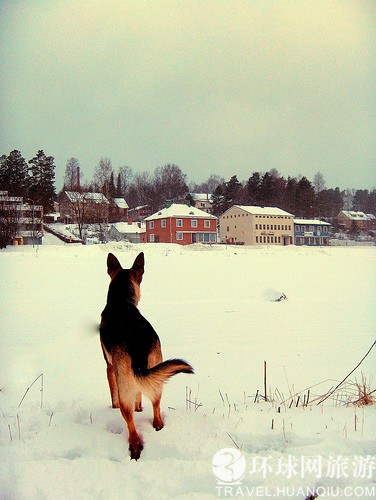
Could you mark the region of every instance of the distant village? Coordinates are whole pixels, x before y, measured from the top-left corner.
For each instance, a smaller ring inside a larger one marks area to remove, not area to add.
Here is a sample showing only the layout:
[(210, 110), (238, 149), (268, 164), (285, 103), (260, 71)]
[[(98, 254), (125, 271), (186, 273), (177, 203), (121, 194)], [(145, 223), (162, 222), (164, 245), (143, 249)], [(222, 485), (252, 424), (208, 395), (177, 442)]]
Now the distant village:
[(213, 214), (213, 195), (209, 193), (190, 193), (186, 199), (176, 203), (171, 200), (167, 200), (164, 207), (153, 213), (149, 204), (130, 208), (125, 199), (119, 197), (107, 199), (102, 193), (63, 191), (54, 206), (53, 212), (44, 215), (42, 206), (25, 203), (22, 197), (9, 196), (8, 191), (0, 191), (0, 205), (10, 218), (17, 220), (17, 230), (11, 241), (12, 245), (42, 245), (45, 232), (51, 233), (66, 243), (79, 243), (86, 244), (105, 243), (111, 241), (135, 243), (172, 243), (184, 245), (197, 244), (266, 245), (293, 245), (322, 246), (361, 243), (375, 244), (376, 220), (375, 215), (361, 212), (341, 210), (336, 217), (337, 232), (333, 233), (333, 221), (310, 218), (297, 218), (292, 214), (277, 207), (272, 207), (234, 204), (218, 216)]
[(55, 171), (54, 158), (39, 150), (34, 158), (26, 162), (19, 151), (15, 150), (0, 159), (0, 249), (10, 245), (42, 245), (45, 233), (49, 233), (66, 243), (97, 244), (111, 241), (135, 243), (173, 243), (183, 245), (199, 244), (309, 246), (376, 244), (376, 191), (327, 189), (322, 174), (318, 171), (312, 184), (305, 176), (285, 179), (274, 169), (264, 173), (254, 172), (247, 181), (240, 182), (235, 175), (227, 181), (213, 174), (205, 183), (187, 185), (186, 178), (178, 166), (169, 164), (155, 169), (154, 173), (146, 172), (134, 175), (128, 167), (121, 167), (116, 175), (108, 158), (101, 158), (92, 182), (82, 186), (82, 175), (78, 160), (74, 158), (68, 159), (63, 189), (56, 195), (54, 184)]

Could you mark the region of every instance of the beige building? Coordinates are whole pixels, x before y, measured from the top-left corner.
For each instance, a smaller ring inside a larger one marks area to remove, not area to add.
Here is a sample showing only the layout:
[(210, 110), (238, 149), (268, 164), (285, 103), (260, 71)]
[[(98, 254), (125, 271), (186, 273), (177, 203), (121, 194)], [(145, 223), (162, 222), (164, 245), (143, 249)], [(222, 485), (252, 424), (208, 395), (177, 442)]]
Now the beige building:
[(275, 207), (244, 206), (234, 205), (220, 216), (220, 241), (234, 244), (257, 245), (288, 245), (293, 244), (294, 238), (294, 219), (292, 214)]

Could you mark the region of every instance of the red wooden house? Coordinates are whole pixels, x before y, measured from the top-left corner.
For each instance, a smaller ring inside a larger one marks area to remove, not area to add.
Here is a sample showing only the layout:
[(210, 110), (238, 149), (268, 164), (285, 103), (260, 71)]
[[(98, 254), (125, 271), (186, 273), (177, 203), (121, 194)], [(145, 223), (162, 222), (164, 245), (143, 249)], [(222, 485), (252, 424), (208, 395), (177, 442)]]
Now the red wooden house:
[(146, 242), (156, 242), (186, 244), (199, 243), (217, 243), (217, 217), (194, 207), (189, 206), (182, 204), (172, 204), (145, 219), (146, 225)]

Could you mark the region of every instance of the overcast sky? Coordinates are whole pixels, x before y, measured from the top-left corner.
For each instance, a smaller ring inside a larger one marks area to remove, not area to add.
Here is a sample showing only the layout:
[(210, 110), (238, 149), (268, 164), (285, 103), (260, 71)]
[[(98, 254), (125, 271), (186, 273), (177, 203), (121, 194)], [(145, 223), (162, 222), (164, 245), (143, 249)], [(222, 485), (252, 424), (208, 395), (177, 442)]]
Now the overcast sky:
[(219, 174), (227, 180), (233, 175), (244, 181), (255, 171), (263, 172), (276, 168), (284, 177), (302, 174), (312, 180), (316, 172), (322, 171), (327, 187), (376, 188), (376, 92), (376, 3), (372, 0), (148, 0), (0, 0), (1, 117), (0, 155), (18, 148), (28, 161), (39, 148), (55, 157), (57, 188), (61, 188), (67, 158), (78, 157), (86, 181), (90, 181), (101, 156), (110, 158), (115, 169), (126, 164), (137, 173), (170, 163), (176, 163), (191, 181), (202, 182), (212, 174)]

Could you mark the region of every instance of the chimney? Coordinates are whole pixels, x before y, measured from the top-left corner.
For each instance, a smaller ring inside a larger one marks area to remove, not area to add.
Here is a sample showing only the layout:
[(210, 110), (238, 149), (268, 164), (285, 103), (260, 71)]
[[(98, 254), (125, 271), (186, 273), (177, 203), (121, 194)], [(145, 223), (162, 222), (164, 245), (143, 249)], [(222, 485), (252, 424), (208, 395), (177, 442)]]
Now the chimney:
[(165, 208), (170, 208), (172, 204), (172, 200), (166, 200), (165, 204)]
[(133, 218), (130, 216), (128, 216), (128, 225), (132, 225), (133, 223)]

